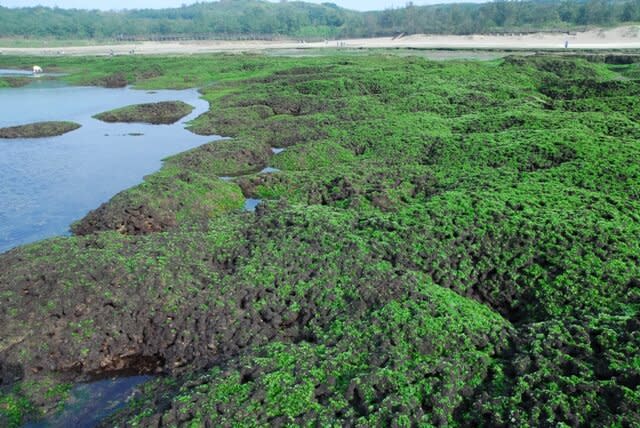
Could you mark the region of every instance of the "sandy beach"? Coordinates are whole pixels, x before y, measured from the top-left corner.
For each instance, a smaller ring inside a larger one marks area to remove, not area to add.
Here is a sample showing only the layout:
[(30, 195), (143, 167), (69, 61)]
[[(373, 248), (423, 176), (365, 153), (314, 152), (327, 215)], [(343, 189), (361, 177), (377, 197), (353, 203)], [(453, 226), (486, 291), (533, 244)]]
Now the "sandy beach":
[(224, 41), (220, 40), (167, 42), (144, 42), (108, 45), (59, 47), (53, 48), (0, 48), (2, 54), (27, 55), (105, 55), (145, 54), (149, 55), (160, 54), (193, 54), (217, 52), (244, 52), (289, 49), (330, 49), (405, 48), (426, 49), (435, 48), (468, 49), (564, 49), (566, 43), (569, 49), (640, 49), (640, 26), (626, 26), (613, 29), (597, 29), (572, 34), (552, 33), (489, 35), (456, 36), (450, 35), (413, 35), (394, 39), (389, 37), (335, 40), (330, 40), (310, 43), (298, 40), (264, 41)]

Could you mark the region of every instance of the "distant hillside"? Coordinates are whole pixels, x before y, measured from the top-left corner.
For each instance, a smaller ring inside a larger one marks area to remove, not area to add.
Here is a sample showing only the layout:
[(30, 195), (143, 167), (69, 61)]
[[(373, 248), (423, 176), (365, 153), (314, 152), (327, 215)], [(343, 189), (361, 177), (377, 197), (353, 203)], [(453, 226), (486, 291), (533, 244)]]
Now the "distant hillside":
[(207, 2), (171, 9), (110, 12), (38, 7), (30, 8), (0, 8), (0, 37), (67, 38), (98, 38), (178, 36), (197, 37), (274, 37), (283, 36), (307, 38), (358, 37), (390, 35), (398, 33), (439, 33), (464, 34), (516, 30), (564, 29), (578, 26), (605, 25), (640, 21), (640, 0), (565, 0), (499, 1), (482, 4), (452, 4), (428, 6), (414, 6), (375, 12), (357, 12), (341, 8), (332, 3), (314, 4), (299, 2), (272, 3), (258, 0), (224, 0), (217, 2)]

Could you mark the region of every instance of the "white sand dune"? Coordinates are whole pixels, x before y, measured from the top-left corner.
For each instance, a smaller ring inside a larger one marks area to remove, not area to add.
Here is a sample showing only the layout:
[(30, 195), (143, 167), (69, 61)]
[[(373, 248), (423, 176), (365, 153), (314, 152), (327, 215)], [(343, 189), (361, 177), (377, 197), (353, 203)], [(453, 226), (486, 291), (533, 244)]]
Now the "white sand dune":
[(563, 49), (567, 42), (569, 49), (640, 49), (640, 26), (626, 26), (612, 29), (595, 29), (570, 35), (557, 33), (549, 33), (457, 36), (451, 35), (412, 35), (398, 39), (386, 38), (371, 38), (336, 40), (309, 43), (293, 40), (271, 41), (219, 41), (145, 42), (124, 44), (86, 46), (73, 46), (53, 48), (2, 48), (0, 51), (5, 54), (28, 55), (100, 55), (149, 54), (191, 54), (217, 52), (240, 52), (290, 49), (383, 48), (424, 48), (497, 49)]

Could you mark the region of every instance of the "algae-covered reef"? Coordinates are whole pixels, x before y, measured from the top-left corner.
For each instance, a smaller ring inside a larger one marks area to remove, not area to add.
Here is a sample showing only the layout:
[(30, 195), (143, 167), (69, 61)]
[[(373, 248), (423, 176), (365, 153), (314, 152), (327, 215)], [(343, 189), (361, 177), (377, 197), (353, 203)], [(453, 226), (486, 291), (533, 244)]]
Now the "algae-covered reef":
[(81, 127), (81, 125), (73, 122), (61, 121), (49, 121), (45, 122), (39, 122), (30, 124), (1, 128), (0, 129), (0, 138), (5, 139), (30, 138), (38, 138), (56, 136), (62, 135), (77, 129)]
[(172, 124), (186, 116), (192, 112), (193, 107), (181, 101), (165, 101), (163, 102), (140, 104), (124, 107), (95, 115), (94, 118), (98, 119), (105, 122), (127, 122), (125, 123), (136, 122), (154, 124)]
[[(0, 385), (0, 414), (9, 422), (49, 409), (43, 383), (125, 372), (163, 373), (105, 426), (637, 426), (640, 422), (640, 137), (637, 66), (543, 55), (486, 62), (432, 62), (418, 58), (381, 55), (286, 58), (223, 55), (197, 58), (61, 59), (59, 66), (79, 70), (68, 79), (98, 79), (122, 70), (129, 82), (144, 88), (199, 85), (212, 108), (191, 125), (196, 133), (232, 136), (168, 159), (163, 169), (135, 188), (123, 192), (73, 226), (78, 234), (21, 247), (0, 256)], [(255, 213), (241, 212), (242, 196), (263, 199)], [(281, 169), (276, 174), (257, 173), (265, 164)], [(269, 147), (287, 147), (274, 156)], [(1, 58), (11, 65), (20, 59)]]

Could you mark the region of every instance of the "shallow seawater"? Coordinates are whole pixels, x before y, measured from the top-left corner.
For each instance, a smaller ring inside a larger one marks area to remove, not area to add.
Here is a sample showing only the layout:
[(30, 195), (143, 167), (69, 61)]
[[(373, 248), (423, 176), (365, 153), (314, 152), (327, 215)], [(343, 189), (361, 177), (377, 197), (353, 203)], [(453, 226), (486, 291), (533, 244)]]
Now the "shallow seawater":
[(247, 198), (245, 201), (244, 210), (249, 212), (253, 212), (255, 211), (257, 206), (261, 203), (261, 199), (259, 199)]
[(0, 69), (0, 76), (29, 76), (33, 74), (31, 71), (16, 69)]
[(65, 74), (63, 73), (49, 73), (45, 72), (35, 75), (31, 70), (11, 69), (0, 69), (0, 77), (33, 77), (34, 81), (39, 80), (46, 80), (46, 78), (62, 76)]
[(23, 428), (55, 428), (59, 427), (92, 428), (105, 418), (124, 406), (129, 398), (135, 393), (140, 385), (152, 378), (148, 376), (130, 376), (103, 380), (75, 385), (70, 393), (70, 397), (63, 409), (56, 414), (42, 421), (26, 424)]
[[(150, 92), (127, 88), (115, 89), (68, 86), (60, 82), (34, 79), (34, 83), (22, 88), (0, 89), (0, 128), (40, 121), (59, 120), (75, 121), (83, 126), (79, 129), (59, 137), (32, 139), (0, 140), (0, 253), (13, 247), (45, 238), (68, 233), (69, 225), (119, 192), (141, 182), (143, 177), (159, 169), (163, 158), (198, 146), (218, 138), (198, 136), (184, 129), (186, 122), (207, 111), (208, 103), (200, 98), (196, 90), (171, 91), (165, 90)], [(101, 122), (90, 116), (104, 111), (132, 104), (169, 100), (181, 100), (195, 107), (193, 113), (174, 125), (110, 124)]]
[(266, 174), (275, 173), (280, 171), (281, 170), (276, 168), (270, 167), (266, 167), (259, 172), (262, 174)]

